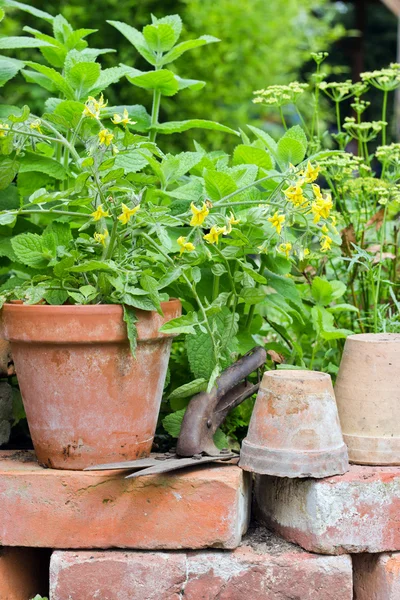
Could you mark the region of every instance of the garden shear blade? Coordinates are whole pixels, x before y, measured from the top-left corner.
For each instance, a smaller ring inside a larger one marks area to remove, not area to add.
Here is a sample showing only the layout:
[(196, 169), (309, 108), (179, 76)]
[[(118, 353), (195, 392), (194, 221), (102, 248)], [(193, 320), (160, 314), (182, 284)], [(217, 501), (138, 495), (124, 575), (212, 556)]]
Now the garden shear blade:
[[(218, 450), (213, 440), (213, 436), (230, 411), (246, 399), (258, 391), (260, 382), (259, 371), (266, 361), (266, 351), (260, 347), (256, 347), (224, 371), (218, 378), (215, 385), (210, 392), (201, 392), (192, 398), (185, 413), (176, 449), (176, 453), (170, 452), (143, 459), (91, 466), (84, 470), (134, 470), (126, 478), (163, 473), (189, 467), (191, 468), (214, 462), (222, 464), (238, 459), (238, 455), (226, 449)], [(247, 377), (257, 369), (258, 375), (258, 382), (254, 384), (248, 382)]]

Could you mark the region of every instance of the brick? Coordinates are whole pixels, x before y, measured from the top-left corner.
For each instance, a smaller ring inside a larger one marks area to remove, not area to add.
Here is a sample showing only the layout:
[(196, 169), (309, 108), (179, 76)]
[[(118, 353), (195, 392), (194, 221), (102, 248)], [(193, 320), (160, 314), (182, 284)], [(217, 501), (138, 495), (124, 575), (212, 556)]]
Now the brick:
[(33, 453), (4, 451), (0, 455), (0, 545), (15, 546), (48, 547), (55, 549), (74, 548), (108, 548), (169, 549), (214, 547), (233, 548), (239, 544), (248, 524), (251, 487), (249, 477), (236, 465), (212, 466), (155, 476), (148, 476), (126, 480), (124, 471), (87, 472), (46, 469), (38, 465)]
[(385, 553), (373, 555), (363, 554), (353, 556), (354, 590), (356, 600), (399, 600), (400, 596), (400, 553)]
[(246, 597), (252, 600), (333, 600), (352, 600), (352, 571), (350, 556), (320, 556), (307, 553), (270, 535), (265, 535), (263, 542), (257, 534), (247, 539), (242, 546), (232, 551), (210, 550), (168, 553), (164, 552), (116, 551), (57, 551), (52, 554), (50, 574), (51, 600), (90, 600), (96, 598), (107, 600), (241, 600)]
[(28, 600), (34, 597), (36, 594), (47, 595), (49, 584), (49, 572), (50, 552), (39, 549), (17, 548), (2, 548), (0, 551), (0, 596), (1, 600)]
[(334, 476), (322, 480), (304, 479), (281, 479), (274, 477), (258, 476), (255, 484), (256, 511), (258, 519), (286, 539), (298, 544), (309, 551), (328, 554), (355, 553), (367, 552), (372, 553), (400, 550), (400, 467), (373, 467), (352, 465), (348, 473), (342, 476)]

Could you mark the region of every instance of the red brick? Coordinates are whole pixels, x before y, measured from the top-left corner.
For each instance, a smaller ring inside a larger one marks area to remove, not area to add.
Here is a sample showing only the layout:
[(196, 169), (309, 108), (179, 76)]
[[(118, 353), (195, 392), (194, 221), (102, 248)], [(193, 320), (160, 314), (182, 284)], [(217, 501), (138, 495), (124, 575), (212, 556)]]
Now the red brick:
[(96, 598), (106, 600), (189, 600), (272, 600), (352, 600), (352, 578), (351, 559), (347, 556), (324, 556), (312, 555), (270, 536), (266, 542), (256, 542), (251, 538), (242, 546), (231, 552), (214, 550), (191, 552), (175, 552), (101, 551), (87, 552), (57, 551), (52, 555), (50, 584), (52, 600), (91, 600)]
[(0, 551), (0, 596), (1, 600), (29, 600), (37, 594), (44, 595), (48, 593), (49, 567), (50, 556), (49, 552), (39, 549), (17, 548), (2, 548)]
[(384, 553), (375, 555), (361, 554), (353, 557), (354, 587), (355, 596), (356, 600), (400, 600), (400, 553)]
[(239, 544), (248, 524), (250, 497), (250, 478), (238, 467), (233, 465), (204, 467), (200, 469), (125, 480), (125, 473), (113, 471), (90, 472), (44, 469), (38, 465), (32, 453), (2, 451), (0, 463), (0, 545), (15, 546), (48, 547), (55, 549), (72, 548), (109, 548), (168, 549), (213, 547), (234, 548)]
[(373, 467), (352, 465), (348, 473), (320, 480), (306, 479), (282, 479), (260, 475), (257, 479), (255, 489), (257, 515), (259, 520), (288, 540), (297, 543), (307, 550), (326, 554), (359, 553), (365, 552), (372, 553), (400, 550), (400, 467)]

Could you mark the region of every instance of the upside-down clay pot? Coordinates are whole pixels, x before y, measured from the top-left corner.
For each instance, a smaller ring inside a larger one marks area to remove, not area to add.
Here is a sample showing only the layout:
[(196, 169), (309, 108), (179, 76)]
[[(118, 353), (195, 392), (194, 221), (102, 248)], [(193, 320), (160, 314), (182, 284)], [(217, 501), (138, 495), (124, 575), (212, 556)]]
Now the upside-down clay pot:
[(349, 336), (346, 341), (335, 388), (340, 420), (345, 441), (348, 447), (350, 461), (357, 464), (378, 465), (400, 465), (400, 334), (359, 334)]
[(138, 341), (135, 360), (130, 351), (122, 305), (55, 306), (39, 305), (5, 304), (2, 311), (3, 336), (11, 342), (11, 348), (32, 439), (39, 463), (52, 468), (78, 470), (99, 463), (148, 457), (152, 446), (169, 358), (172, 337), (158, 332), (163, 324), (181, 314), (181, 304), (177, 299), (162, 303), (164, 317), (155, 312), (136, 311), (137, 318)]
[(247, 436), (242, 445), (239, 466), (246, 470), (262, 474), (293, 478), (308, 477), (319, 478), (345, 473), (348, 469), (348, 458), (346, 446), (343, 441), (331, 379), (329, 375), (320, 372), (301, 370), (276, 370), (265, 373), (258, 393)]

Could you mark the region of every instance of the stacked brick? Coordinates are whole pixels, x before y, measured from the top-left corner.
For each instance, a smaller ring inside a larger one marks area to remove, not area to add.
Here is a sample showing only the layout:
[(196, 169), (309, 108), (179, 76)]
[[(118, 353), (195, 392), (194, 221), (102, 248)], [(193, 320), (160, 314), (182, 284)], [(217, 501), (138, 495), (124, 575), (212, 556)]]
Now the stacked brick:
[[(48, 557), (40, 548), (51, 548), (50, 573), (50, 600), (243, 600), (244, 595), (253, 600), (294, 600), (352, 600), (352, 568), (348, 555), (324, 556), (308, 552), (262, 529), (245, 534), (249, 523), (251, 498), (251, 477), (235, 465), (204, 467), (196, 470), (125, 480), (124, 473), (61, 471), (40, 468), (30, 452), (1, 452), (0, 457), (0, 544), (9, 548), (0, 558), (0, 600), (29, 600), (33, 591), (45, 594), (39, 566), (25, 552), (41, 562), (42, 568), (49, 568)], [(23, 590), (14, 575), (16, 560), (27, 581)], [(7, 552), (13, 552), (13, 561), (7, 560)], [(23, 546), (38, 550), (25, 550)]]

